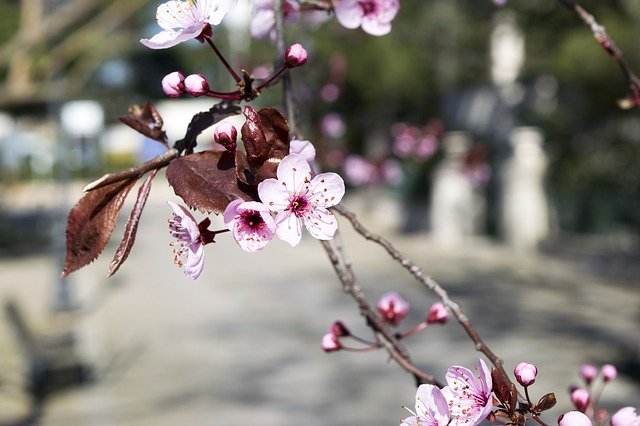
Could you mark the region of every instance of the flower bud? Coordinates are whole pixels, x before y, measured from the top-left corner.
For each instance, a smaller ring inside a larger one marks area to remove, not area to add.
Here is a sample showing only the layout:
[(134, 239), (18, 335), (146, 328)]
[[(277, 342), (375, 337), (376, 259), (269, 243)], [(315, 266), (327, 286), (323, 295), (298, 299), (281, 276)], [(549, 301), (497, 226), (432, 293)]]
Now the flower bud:
[(339, 337), (332, 333), (328, 333), (323, 336), (321, 343), (321, 348), (326, 352), (331, 352), (340, 350), (343, 347), (339, 341)]
[(579, 372), (581, 376), (586, 383), (588, 385), (592, 383), (592, 382), (596, 377), (598, 373), (598, 372), (597, 368), (593, 365), (589, 364), (583, 364), (580, 368)]
[(222, 122), (215, 128), (214, 135), (214, 141), (219, 144), (225, 147), (229, 151), (234, 151), (237, 147), (237, 130), (231, 123), (227, 122)]
[(172, 98), (176, 98), (182, 95), (185, 90), (185, 86), (184, 82), (185, 78), (183, 74), (179, 71), (175, 71), (171, 73), (166, 75), (162, 80), (162, 89), (166, 95)]
[(615, 380), (617, 376), (617, 371), (616, 367), (611, 364), (604, 364), (601, 368), (601, 372), (604, 380), (605, 382), (609, 382)]
[(187, 93), (193, 96), (201, 96), (205, 94), (209, 91), (209, 85), (206, 79), (203, 74), (192, 74), (187, 76), (184, 82), (185, 88)]
[(307, 60), (307, 53), (301, 44), (296, 43), (288, 48), (285, 53), (285, 61), (284, 63), (287, 68), (293, 68), (304, 65)]
[(440, 301), (431, 305), (429, 309), (427, 319), (427, 323), (431, 324), (434, 323), (439, 323), (443, 324), (447, 322), (449, 317), (449, 313), (445, 307)]
[(535, 365), (523, 362), (521, 362), (516, 366), (514, 370), (514, 374), (518, 382), (523, 386), (528, 386), (534, 383), (537, 375), (537, 368)]
[(586, 411), (586, 410), (590, 403), (590, 396), (589, 392), (585, 389), (581, 388), (577, 388), (571, 392), (570, 398), (576, 409), (582, 412)]
[(384, 320), (393, 326), (398, 326), (403, 319), (408, 315), (410, 304), (397, 293), (395, 292), (388, 292), (383, 294), (376, 305), (379, 312), (382, 316)]
[(342, 337), (349, 336), (350, 332), (344, 323), (340, 321), (334, 321), (336, 322), (332, 323), (329, 329), (329, 333), (333, 334), (338, 337)]
[(636, 408), (629, 406), (620, 409), (615, 413), (612, 416), (610, 420), (610, 426), (636, 426), (640, 425), (640, 416), (636, 412)]
[(558, 419), (558, 426), (592, 426), (591, 420), (583, 413), (576, 411), (571, 411), (562, 415)]

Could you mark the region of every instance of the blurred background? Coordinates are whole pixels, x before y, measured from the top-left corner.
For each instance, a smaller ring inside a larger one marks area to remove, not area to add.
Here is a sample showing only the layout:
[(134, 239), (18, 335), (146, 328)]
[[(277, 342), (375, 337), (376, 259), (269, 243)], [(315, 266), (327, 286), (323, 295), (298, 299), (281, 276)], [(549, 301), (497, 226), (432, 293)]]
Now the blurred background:
[[(211, 100), (165, 98), (159, 81), (169, 72), (203, 73), (216, 91), (234, 90), (233, 80), (209, 50), (194, 40), (166, 50), (148, 50), (137, 41), (157, 33), (156, 3), (142, 0), (2, 0), (0, 7), (0, 292), (4, 309), (0, 327), (0, 424), (93, 425), (236, 424), (239, 416), (268, 425), (311, 424), (325, 425), (392, 424), (405, 417), (400, 404), (413, 405), (412, 380), (381, 354), (323, 354), (318, 344), (328, 325), (338, 318), (366, 334), (353, 303), (343, 295), (318, 244), (308, 238), (295, 250), (275, 241), (261, 254), (249, 256), (227, 238), (208, 248), (204, 274), (193, 284), (171, 261), (167, 200), (178, 200), (161, 176), (156, 179), (131, 257), (114, 278), (105, 279), (109, 259), (123, 229), (120, 225), (102, 258), (66, 279), (59, 278), (64, 254), (66, 215), (86, 183), (106, 173), (137, 164), (162, 152), (161, 147), (118, 122), (131, 103), (156, 102), (171, 141), (181, 138), (192, 115), (211, 107)], [(571, 408), (566, 389), (578, 382), (577, 370), (581, 363), (615, 363), (621, 377), (605, 389), (601, 402), (607, 410), (640, 403), (640, 244), (640, 114), (619, 109), (616, 101), (627, 96), (626, 82), (616, 63), (596, 44), (589, 30), (555, 0), (511, 0), (501, 7), (488, 0), (403, 0), (390, 35), (379, 37), (341, 27), (334, 18), (317, 12), (287, 25), (289, 41), (302, 43), (310, 54), (307, 64), (293, 73), (301, 137), (315, 142), (320, 169), (339, 171), (349, 185), (345, 201), (368, 227), (389, 237), (458, 298), (491, 347), (504, 358), (507, 371), (522, 360), (539, 364), (538, 395), (555, 391), (559, 401), (554, 416)], [(422, 291), (375, 247), (365, 244), (342, 223), (345, 243), (371, 302), (391, 288), (415, 303), (410, 321), (420, 322), (433, 298)], [(214, 31), (214, 40), (234, 67), (264, 78), (273, 64), (273, 45), (250, 37), (252, 0), (240, 0), (236, 9)], [(470, 365), (476, 361), (472, 346), (454, 324), (418, 335), (408, 344), (418, 365), (440, 378), (451, 363)], [(580, 3), (603, 24), (633, 69), (640, 70), (640, 0), (584, 1)], [(280, 86), (265, 91), (255, 103), (258, 107), (281, 104)], [(211, 143), (211, 131), (199, 138), (201, 148)]]

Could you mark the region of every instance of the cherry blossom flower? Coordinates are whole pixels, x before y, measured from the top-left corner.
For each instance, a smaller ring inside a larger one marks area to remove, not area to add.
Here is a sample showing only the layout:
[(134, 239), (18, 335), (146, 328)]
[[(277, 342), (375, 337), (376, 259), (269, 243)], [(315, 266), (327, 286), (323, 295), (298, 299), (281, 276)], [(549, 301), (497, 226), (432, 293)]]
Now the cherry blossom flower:
[(287, 68), (293, 68), (304, 65), (307, 62), (308, 56), (307, 52), (301, 44), (297, 43), (290, 46), (285, 52), (285, 56), (284, 63)]
[(237, 0), (171, 0), (158, 6), (156, 14), (156, 19), (162, 30), (151, 38), (140, 40), (143, 45), (153, 49), (162, 49), (172, 47), (180, 43), (194, 38), (203, 39), (211, 36), (211, 25), (218, 25), (226, 14), (236, 6)]
[(446, 377), (448, 385), (441, 390), (447, 401), (452, 419), (450, 425), (455, 426), (461, 425), (468, 426), (479, 425), (488, 415), (491, 411), (492, 405), (492, 398), (491, 394), (492, 386), (492, 380), (490, 370), (482, 359), (479, 359), (478, 364), (476, 368), (479, 375), (476, 377), (473, 372), (464, 367), (458, 366), (449, 367)]
[(446, 400), (441, 390), (436, 386), (427, 384), (419, 385), (416, 394), (415, 415), (402, 420), (401, 426), (445, 426), (449, 424), (449, 411)]
[(381, 296), (376, 306), (383, 319), (391, 325), (393, 326), (397, 326), (405, 319), (409, 312), (410, 304), (396, 292), (392, 291), (386, 293)]
[[(254, 14), (250, 26), (250, 32), (253, 38), (263, 38), (269, 35), (272, 39), (275, 38), (275, 16), (273, 0), (256, 0)], [(296, 21), (300, 14), (300, 6), (298, 2), (294, 0), (285, 0), (282, 5), (282, 9), (285, 22), (292, 23)]]
[(191, 74), (185, 78), (184, 83), (185, 91), (189, 94), (196, 97), (201, 96), (205, 94), (209, 91), (209, 85), (206, 78), (203, 74)]
[[(212, 232), (207, 230), (204, 239), (202, 230), (206, 230), (211, 221), (207, 218), (198, 224), (193, 216), (188, 209), (175, 203), (168, 201), (173, 210), (173, 216), (169, 221), (170, 234), (178, 239), (177, 243), (171, 243), (178, 246), (174, 251), (175, 255), (174, 262), (180, 267), (184, 266), (184, 272), (185, 276), (195, 279), (199, 277), (203, 269), (204, 263), (204, 253), (203, 246), (208, 242), (213, 242), (213, 237), (208, 238)], [(186, 262), (182, 261), (186, 255)]]
[(610, 420), (610, 426), (640, 426), (640, 416), (636, 412), (636, 408), (629, 406), (620, 409), (615, 413), (612, 416)]
[(225, 225), (232, 233), (234, 238), (243, 250), (250, 252), (254, 252), (262, 250), (273, 237), (276, 227), (275, 223), (268, 208), (264, 204), (253, 201), (246, 202), (240, 198), (228, 204), (223, 215)]
[(607, 382), (615, 380), (617, 376), (617, 370), (615, 366), (611, 364), (604, 364), (601, 368), (600, 372), (601, 372), (604, 381)]
[(229, 122), (222, 122), (214, 129), (214, 141), (219, 144), (225, 147), (229, 151), (234, 151), (237, 147), (237, 138), (238, 132), (235, 126)]
[(437, 302), (430, 306), (427, 317), (427, 323), (431, 324), (436, 323), (444, 324), (448, 321), (449, 317), (449, 313), (443, 303)]
[(174, 98), (179, 97), (184, 93), (185, 89), (184, 81), (185, 77), (180, 71), (175, 71), (171, 73), (166, 75), (162, 80), (162, 87), (165, 94), (170, 97)]
[(372, 35), (379, 36), (384, 35), (389, 33), (391, 29), (391, 23), (399, 9), (399, 0), (341, 0), (335, 8), (336, 19), (346, 28), (353, 29), (360, 27), (366, 32)]
[(341, 201), (345, 191), (344, 182), (340, 176), (335, 173), (320, 173), (311, 180), (311, 169), (305, 158), (297, 154), (290, 154), (282, 160), (277, 170), (277, 179), (270, 178), (265, 180), (258, 185), (258, 193), (261, 201), (272, 211), (277, 213), (276, 220), (276, 233), (278, 237), (292, 246), (296, 246), (300, 242), (303, 224), (311, 235), (315, 238), (323, 240), (328, 240), (332, 238), (338, 226), (335, 218), (328, 208), (337, 204)]
[(571, 392), (570, 397), (571, 402), (572, 402), (577, 410), (584, 412), (590, 404), (591, 400), (590, 394), (588, 390), (581, 388), (576, 388)]
[(537, 368), (535, 365), (524, 362), (520, 362), (514, 369), (514, 374), (518, 382), (523, 386), (528, 386), (534, 383), (537, 375)]
[(333, 333), (329, 332), (324, 335), (321, 341), (321, 348), (326, 352), (331, 352), (341, 350), (342, 346), (339, 340), (339, 336)]
[(594, 365), (590, 364), (583, 364), (580, 368), (579, 372), (581, 377), (582, 377), (587, 384), (590, 384), (596, 377), (598, 373), (597, 369)]
[(578, 411), (571, 411), (562, 415), (558, 419), (558, 426), (592, 426), (592, 422), (585, 414)]

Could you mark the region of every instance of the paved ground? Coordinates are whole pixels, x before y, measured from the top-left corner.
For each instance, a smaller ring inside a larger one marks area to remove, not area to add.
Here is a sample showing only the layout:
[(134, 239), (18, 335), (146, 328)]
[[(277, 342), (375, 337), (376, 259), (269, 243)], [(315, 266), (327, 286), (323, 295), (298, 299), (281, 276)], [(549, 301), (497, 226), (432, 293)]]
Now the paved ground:
[[(297, 249), (275, 240), (262, 254), (245, 254), (227, 237), (206, 248), (206, 268), (199, 281), (190, 281), (172, 263), (166, 226), (169, 210), (164, 201), (171, 195), (160, 180), (142, 219), (137, 245), (117, 276), (105, 280), (108, 256), (73, 275), (69, 285), (82, 308), (71, 315), (50, 315), (57, 274), (56, 262), (47, 254), (0, 259), (0, 299), (17, 299), (31, 326), (43, 335), (71, 328), (78, 339), (78, 353), (96, 369), (96, 382), (58, 394), (48, 402), (38, 424), (50, 426), (97, 425), (269, 425), (394, 425), (407, 414), (399, 406), (413, 403), (414, 388), (411, 378), (379, 353), (322, 353), (318, 341), (332, 320), (342, 319), (356, 332), (368, 336), (352, 301), (344, 296), (319, 244), (307, 236)], [(551, 424), (560, 410), (570, 409), (566, 389), (577, 381), (576, 370), (582, 362), (615, 362), (626, 373), (603, 393), (604, 406), (640, 405), (639, 337), (640, 299), (637, 257), (608, 256), (585, 243), (535, 256), (519, 256), (504, 247), (483, 239), (473, 240), (455, 250), (438, 248), (426, 235), (398, 235), (393, 230), (394, 210), (387, 200), (376, 201), (361, 220), (378, 228), (446, 287), (463, 306), (489, 345), (504, 358), (508, 370), (523, 360), (539, 365), (539, 379), (531, 390), (535, 396), (555, 390), (560, 404), (548, 418)], [(388, 289), (395, 289), (414, 303), (408, 323), (420, 321), (433, 297), (418, 286), (378, 248), (363, 241), (341, 222), (345, 243), (353, 259), (357, 273), (371, 302)], [(455, 323), (431, 328), (406, 342), (413, 356), (425, 370), (442, 378), (449, 364), (471, 365), (477, 357), (461, 329)], [(13, 337), (4, 320), (0, 325), (0, 426), (25, 415), (27, 408), (20, 386), (23, 365)], [(360, 199), (350, 199), (347, 204), (363, 207)]]

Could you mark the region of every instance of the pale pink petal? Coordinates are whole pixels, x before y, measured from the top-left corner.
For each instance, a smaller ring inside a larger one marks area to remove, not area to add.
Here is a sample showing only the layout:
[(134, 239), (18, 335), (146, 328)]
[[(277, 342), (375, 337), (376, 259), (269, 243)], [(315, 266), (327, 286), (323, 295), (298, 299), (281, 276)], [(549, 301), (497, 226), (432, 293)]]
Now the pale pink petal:
[(363, 16), (361, 26), (362, 30), (372, 35), (377, 36), (381, 36), (390, 33), (392, 27), (390, 22), (382, 22), (374, 16)]
[(168, 48), (197, 37), (202, 32), (203, 26), (197, 26), (188, 28), (182, 31), (165, 30), (155, 35), (150, 39), (141, 39), (140, 42), (147, 47), (153, 49), (161, 49)]
[(282, 211), (277, 214), (275, 221), (277, 226), (276, 233), (280, 239), (290, 244), (292, 247), (298, 245), (301, 239), (302, 231), (302, 220), (290, 212), (288, 211)]
[(318, 207), (304, 214), (303, 218), (305, 227), (314, 238), (322, 240), (328, 240), (332, 239), (338, 227), (338, 223), (333, 214), (326, 209), (321, 207)]
[(426, 426), (423, 424), (425, 423), (420, 421), (419, 417), (415, 416), (411, 416), (403, 420), (400, 426)]
[(304, 186), (308, 184), (311, 179), (310, 166), (303, 157), (297, 154), (289, 154), (283, 159), (278, 167), (277, 172), (278, 181), (287, 189), (291, 192), (300, 193)]
[(275, 24), (275, 15), (273, 9), (258, 9), (255, 13), (251, 20), (250, 27), (250, 32), (252, 37), (259, 38), (264, 38), (270, 33), (273, 28)]
[(258, 188), (259, 199), (272, 211), (280, 211), (288, 208), (291, 195), (287, 188), (284, 187), (280, 181), (271, 178), (259, 183)]
[(190, 241), (192, 243), (199, 239), (200, 235), (200, 231), (197, 223), (194, 217), (188, 209), (171, 201), (166, 201), (172, 208), (174, 212), (180, 219), (180, 225), (188, 232)]
[(193, 18), (192, 7), (188, 2), (176, 0), (171, 0), (158, 6), (156, 14), (156, 19), (159, 26), (166, 30), (185, 28), (190, 26), (197, 22), (197, 20)]
[(338, 174), (329, 172), (316, 175), (309, 185), (310, 200), (318, 206), (329, 207), (336, 205), (340, 202), (345, 193), (345, 187), (343, 179)]
[(315, 160), (316, 153), (316, 149), (310, 141), (306, 140), (294, 140), (296, 139), (290, 141), (290, 153), (300, 154), (312, 168)]
[(341, 0), (335, 8), (336, 17), (339, 23), (345, 27), (350, 29), (354, 29), (360, 26), (361, 21), (362, 17), (362, 10), (357, 0)]
[(435, 426), (446, 426), (449, 422), (449, 408), (447, 404), (447, 401), (439, 388), (433, 385), (421, 385), (416, 392), (416, 415), (425, 419)]
[(204, 265), (204, 250), (202, 244), (193, 243), (189, 248), (187, 253), (188, 257), (186, 262), (184, 266), (184, 274), (188, 277), (193, 279), (197, 279), (201, 273), (203, 269)]
[(238, 206), (245, 202), (243, 199), (238, 198), (228, 204), (223, 214), (223, 220), (226, 226), (229, 230), (233, 230), (233, 226), (236, 220)]
[[(212, 25), (218, 25), (227, 14), (236, 7), (237, 0), (209, 0), (205, 1), (208, 3), (203, 10), (205, 13), (206, 21)], [(201, 0), (197, 0), (200, 2)]]
[(612, 416), (610, 420), (610, 426), (640, 426), (640, 416), (636, 413), (636, 409), (632, 406), (628, 406), (620, 409), (615, 413)]

